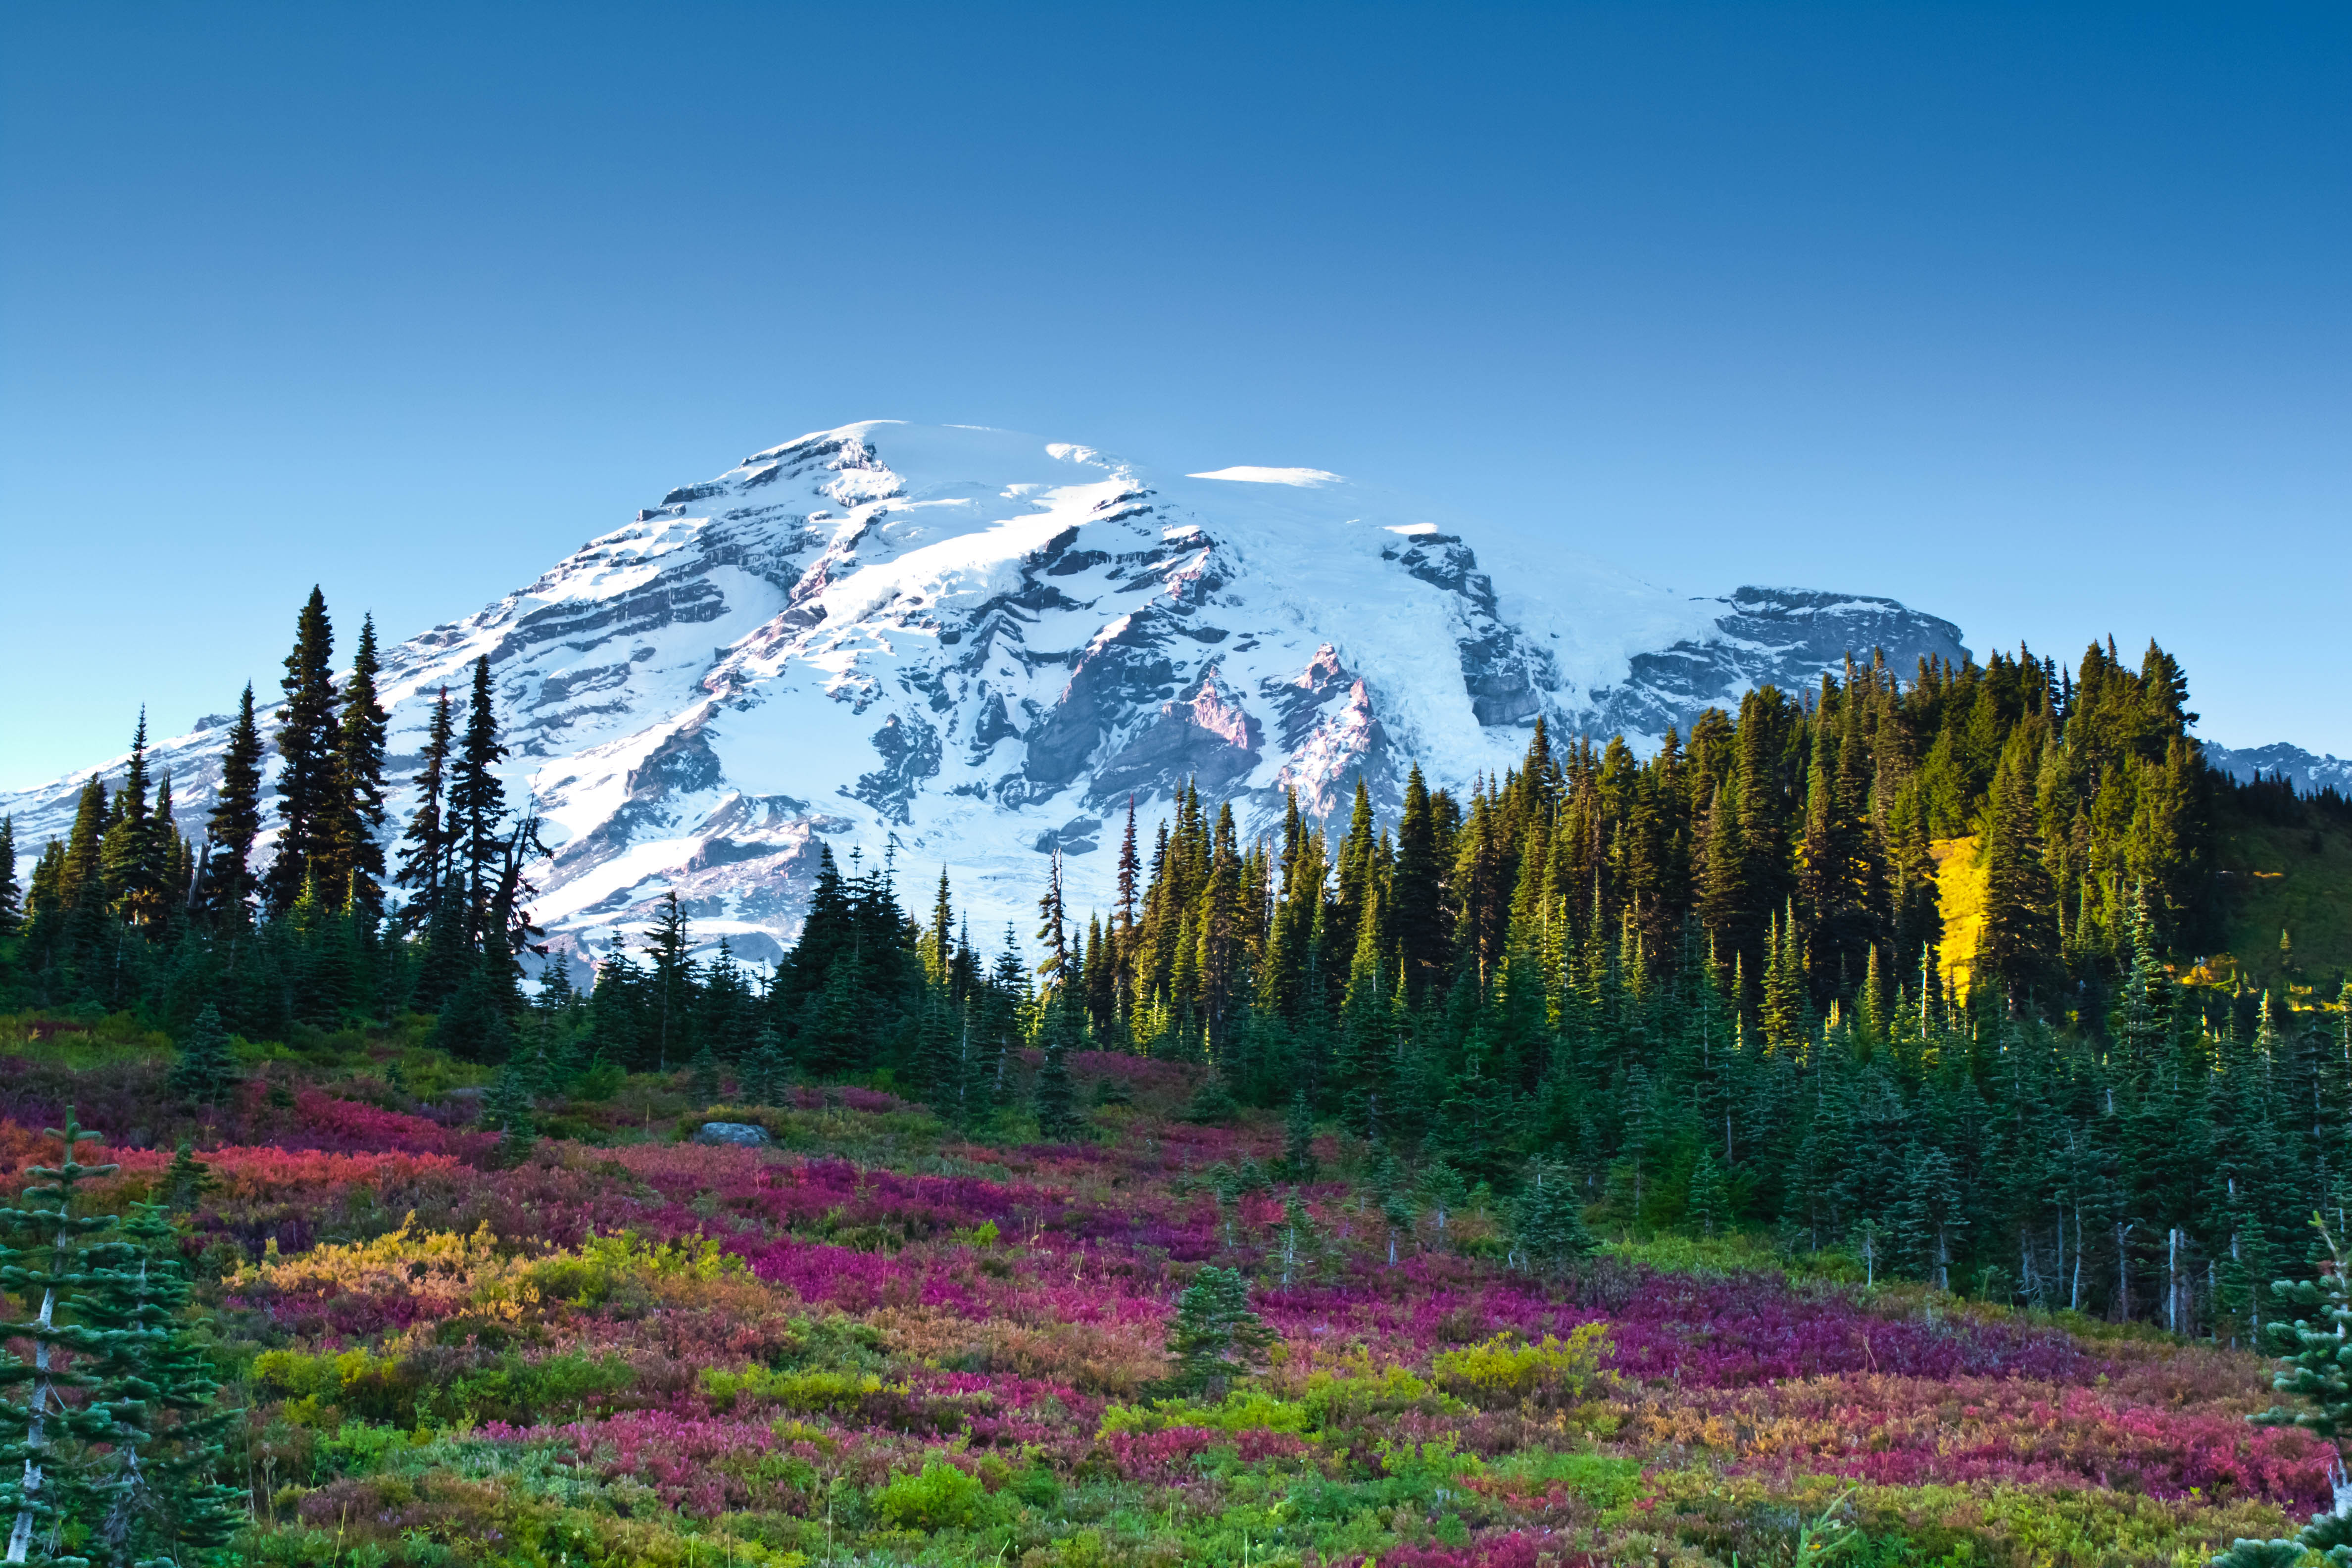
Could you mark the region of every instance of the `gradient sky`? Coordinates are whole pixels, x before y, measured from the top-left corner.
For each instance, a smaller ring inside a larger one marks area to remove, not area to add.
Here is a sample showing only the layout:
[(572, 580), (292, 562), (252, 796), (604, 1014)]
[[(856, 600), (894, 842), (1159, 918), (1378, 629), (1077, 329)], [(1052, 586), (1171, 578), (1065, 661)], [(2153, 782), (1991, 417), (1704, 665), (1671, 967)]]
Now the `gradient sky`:
[(2352, 556), (2352, 10), (2340, 5), (1811, 5), (943, 7), (19, 4), (0, 24), (0, 786), (24, 786), (121, 749), (142, 700), (164, 733), (275, 680), (300, 597), (319, 580), (341, 626), (371, 608), (392, 638), (473, 610), (676, 486), (800, 432), (878, 416), (1024, 428), (1181, 470), (1243, 464), (1309, 465), (1433, 496), (1698, 593), (1755, 581), (1885, 594), (1958, 621), (1979, 652), (2023, 640), (2070, 661), (2094, 635), (2180, 654), (2210, 739), (2352, 752), (2345, 619)]

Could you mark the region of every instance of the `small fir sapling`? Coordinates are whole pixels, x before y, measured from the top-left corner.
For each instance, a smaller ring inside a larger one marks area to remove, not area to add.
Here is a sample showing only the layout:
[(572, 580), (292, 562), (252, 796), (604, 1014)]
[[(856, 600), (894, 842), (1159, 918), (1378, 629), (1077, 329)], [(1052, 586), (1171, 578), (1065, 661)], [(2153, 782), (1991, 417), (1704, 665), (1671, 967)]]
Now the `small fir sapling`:
[[(2278, 1280), (2272, 1286), (2274, 1299), (2300, 1314), (2294, 1322), (2272, 1321), (2264, 1331), (2279, 1357), (2273, 1389), (2305, 1402), (2301, 1409), (2280, 1404), (2247, 1418), (2258, 1426), (2294, 1426), (2333, 1444), (2352, 1428), (2352, 1285), (2347, 1285), (2346, 1258), (2322, 1215), (2311, 1218), (2324, 1250), (2315, 1281)], [(2294, 1541), (2238, 1539), (2229, 1551), (2212, 1559), (2213, 1568), (2290, 1568), (2305, 1551), (2317, 1552), (2340, 1568), (2352, 1563), (2352, 1479), (2339, 1456), (2331, 1461), (2332, 1510), (2314, 1516)]]
[(1313, 1106), (1307, 1090), (1302, 1087), (1294, 1092), (1286, 1119), (1284, 1165), (1285, 1174), (1292, 1181), (1303, 1183), (1315, 1181), (1318, 1173), (1313, 1144), (1315, 1127)]
[(1686, 1213), (1690, 1224), (1702, 1235), (1709, 1237), (1729, 1230), (1733, 1218), (1730, 1193), (1721, 1166), (1716, 1162), (1710, 1150), (1702, 1149), (1690, 1177)]
[(191, 1141), (183, 1140), (178, 1145), (173, 1163), (166, 1172), (163, 1184), (168, 1207), (176, 1214), (192, 1211), (201, 1197), (219, 1185), (208, 1164), (195, 1158)]
[(1539, 1160), (1531, 1168), (1528, 1182), (1512, 1208), (1512, 1230), (1518, 1249), (1530, 1270), (1543, 1275), (1563, 1272), (1575, 1259), (1593, 1252), (1599, 1244), (1583, 1223), (1580, 1201), (1572, 1178), (1566, 1168)]
[(520, 1071), (511, 1065), (499, 1070), (484, 1099), (481, 1118), (484, 1127), (502, 1133), (498, 1156), (503, 1164), (514, 1165), (529, 1155), (535, 1142), (536, 1131), (528, 1087)]
[(1171, 1383), (1179, 1392), (1221, 1396), (1234, 1377), (1245, 1372), (1247, 1362), (1270, 1343), (1271, 1335), (1249, 1306), (1247, 1283), (1237, 1270), (1212, 1266), (1202, 1268), (1182, 1294), (1168, 1342), (1169, 1352), (1177, 1367)]
[(168, 1081), (173, 1093), (197, 1104), (220, 1105), (227, 1101), (238, 1080), (236, 1065), (215, 1006), (207, 1003), (180, 1038), (178, 1058), (171, 1070)]
[(1049, 1142), (1068, 1142), (1080, 1136), (1087, 1126), (1076, 1111), (1074, 1083), (1068, 1068), (1066, 1048), (1057, 1033), (1046, 1045), (1035, 1088), (1034, 1103), (1040, 1137)]
[(690, 1058), (688, 1094), (697, 1108), (706, 1108), (718, 1103), (720, 1092), (719, 1063), (709, 1039), (705, 1037)]
[(62, 1537), (78, 1522), (86, 1524), (98, 1493), (79, 1461), (93, 1445), (125, 1442), (144, 1415), (133, 1394), (100, 1375), (104, 1358), (119, 1349), (124, 1331), (92, 1325), (87, 1310), (111, 1272), (137, 1263), (136, 1248), (107, 1235), (118, 1226), (116, 1215), (77, 1214), (79, 1186), (119, 1171), (117, 1164), (83, 1165), (79, 1146), (100, 1136), (80, 1127), (69, 1107), (63, 1131), (48, 1130), (65, 1147), (58, 1166), (33, 1165), (16, 1205), (0, 1211), (0, 1341), (30, 1345), (32, 1361), (0, 1356), (0, 1521), (8, 1526), (6, 1559), (22, 1563), (38, 1551), (42, 1561), (86, 1565), (89, 1560), (59, 1552)]
[(739, 1077), (739, 1097), (750, 1107), (773, 1106), (782, 1099), (789, 1069), (774, 1027), (763, 1026), (755, 1037), (754, 1048), (744, 1059)]

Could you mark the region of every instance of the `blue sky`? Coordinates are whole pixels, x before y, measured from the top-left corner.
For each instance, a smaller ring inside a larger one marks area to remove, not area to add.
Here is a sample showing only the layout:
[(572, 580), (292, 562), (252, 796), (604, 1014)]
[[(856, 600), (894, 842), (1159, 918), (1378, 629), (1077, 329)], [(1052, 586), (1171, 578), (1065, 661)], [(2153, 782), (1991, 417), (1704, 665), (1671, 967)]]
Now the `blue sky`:
[(2352, 12), (2337, 6), (1794, 5), (1054, 7), (115, 6), (83, 3), (0, 9), (0, 333), (1, 786), (26, 784), (121, 747), (142, 700), (168, 731), (275, 678), (299, 598), (319, 580), (341, 623), (368, 608), (395, 638), (476, 607), (665, 491), (801, 431), (877, 416), (1003, 426), (1127, 452), (1156, 466), (1308, 465), (1423, 492), (1698, 593), (1758, 581), (1887, 594), (1960, 622), (1978, 650), (2022, 639), (2069, 659), (2095, 634), (2181, 654), (2211, 739), (2352, 752), (2344, 607), (2352, 571)]

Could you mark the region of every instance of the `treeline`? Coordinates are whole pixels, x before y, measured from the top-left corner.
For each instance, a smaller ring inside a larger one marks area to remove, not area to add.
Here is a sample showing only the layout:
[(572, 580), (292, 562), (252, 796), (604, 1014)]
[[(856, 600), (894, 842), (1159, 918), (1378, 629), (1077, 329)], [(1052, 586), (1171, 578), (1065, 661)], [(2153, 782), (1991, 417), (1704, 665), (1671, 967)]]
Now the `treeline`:
[[(372, 620), (363, 622), (348, 673), (336, 681), (332, 628), (323, 595), (315, 588), (299, 614), (275, 724), (266, 735), (251, 686), (243, 689), (223, 753), (221, 779), (196, 839), (183, 835), (175, 820), (173, 778), (151, 774), (143, 712), (120, 778), (93, 774), (82, 789), (68, 836), (45, 844), (27, 883), (18, 887), (14, 822), (0, 823), (0, 1002), (49, 1008), (141, 1009), (163, 1022), (184, 1025), (209, 1005), (231, 1029), (253, 1038), (284, 1038), (297, 1023), (327, 1029), (466, 1000), (452, 1027), (478, 1034), (520, 1006), (518, 956), (530, 942), (524, 868), (540, 848), (534, 819), (509, 810), (495, 767), (502, 759), (487, 659), (476, 662), (468, 698), (439, 694), (419, 777), (421, 805), (395, 844), (386, 823), (385, 711), (378, 698), (379, 655)], [(263, 787), (268, 749), (280, 759), (273, 802)]]
[[(1255, 1106), (1285, 1110), (1297, 1148), (1318, 1121), (1380, 1156), (1511, 1189), (1532, 1169), (1557, 1170), (1608, 1226), (1767, 1228), (1792, 1246), (1851, 1247), (1881, 1267), (1982, 1292), (2200, 1327), (2243, 1325), (2263, 1309), (2256, 1283), (2294, 1264), (2310, 1210), (2337, 1202), (2352, 1163), (2352, 1013), (2185, 982), (2215, 934), (2214, 814), (2342, 810), (2211, 774), (2199, 758), (2179, 666), (2153, 646), (2135, 670), (2097, 645), (2071, 670), (2024, 652), (1895, 678), (1875, 660), (1798, 697), (1764, 689), (1640, 759), (1621, 741), (1557, 746), (1538, 726), (1522, 764), (1457, 796), (1410, 776), (1396, 825), (1379, 823), (1363, 789), (1335, 837), (1292, 809), (1277, 832), (1244, 841), (1232, 812), (1187, 789), (1148, 844), (1130, 808), (1110, 910), (1072, 910), (1053, 862), (1033, 939), (973, 937), (944, 873), (919, 916), (891, 865), (824, 858), (800, 941), (771, 973), (698, 952), (675, 895), (642, 943), (603, 956), (588, 986), (558, 963), (528, 1003), (518, 982), (536, 832), (502, 800), (488, 668), (435, 711), (417, 809), (395, 845), (382, 817), (382, 731), (369, 633), (345, 681), (331, 683), (325, 608), (314, 595), (287, 670), (278, 856), (256, 877), (262, 735), (246, 701), (204, 839), (181, 841), (139, 758), (115, 789), (93, 780), (72, 836), (46, 851), (6, 955), (9, 985), (35, 1004), (135, 1006), (182, 1022), (207, 1004), (247, 1037), (419, 1009), (459, 1056), (502, 1066), (489, 1113), (511, 1131), (542, 1101), (635, 1072), (688, 1073), (705, 1103), (772, 1101), (795, 1079), (866, 1079), (921, 1098), (973, 1133), (1082, 1138), (1091, 1125), (1069, 1058), (1079, 1050), (1142, 1053), (1201, 1065), (1200, 1118)], [(1983, 897), (1965, 995), (1947, 983), (1937, 858), (1969, 855)]]
[[(1280, 835), (1252, 842), (1191, 790), (1149, 847), (1125, 834), (1115, 907), (1079, 919), (1050, 870), (1031, 964), (1013, 935), (988, 951), (957, 916), (944, 875), (921, 920), (904, 909), (892, 868), (824, 863), (803, 941), (763, 986), (726, 957), (698, 966), (674, 901), (645, 961), (610, 960), (585, 997), (552, 986), (540, 1028), (572, 1072), (597, 1059), (694, 1070), (717, 1094), (759, 1101), (792, 1076), (874, 1078), (929, 1100), (961, 1125), (1075, 1137), (1087, 1127), (1067, 1060), (1076, 1049), (1142, 1052), (1204, 1065), (1196, 1116), (1285, 1107), (1294, 1130), (1332, 1122), (1378, 1156), (1508, 1188), (1533, 1168), (1564, 1168), (1601, 1223), (1629, 1228), (1762, 1226), (1792, 1247), (1853, 1248), (1866, 1266), (1992, 1295), (2242, 1334), (2263, 1310), (2263, 1282), (2295, 1266), (2311, 1209), (2337, 1202), (2352, 1161), (2352, 1016), (2184, 984), (2185, 961), (2211, 938), (2213, 812), (2276, 786), (2234, 786), (2200, 764), (2178, 666), (2153, 647), (2137, 672), (2096, 647), (2071, 671), (2027, 657), (1922, 669), (1911, 684), (1861, 668), (1799, 700), (1766, 689), (1641, 761), (1620, 742), (1555, 749), (1538, 730), (1524, 764), (1456, 799), (1412, 777), (1397, 827), (1383, 831), (1362, 794), (1336, 847), (1293, 811)], [(1970, 992), (1945, 983), (1934, 869), (1955, 838), (1973, 838), (1986, 900)]]

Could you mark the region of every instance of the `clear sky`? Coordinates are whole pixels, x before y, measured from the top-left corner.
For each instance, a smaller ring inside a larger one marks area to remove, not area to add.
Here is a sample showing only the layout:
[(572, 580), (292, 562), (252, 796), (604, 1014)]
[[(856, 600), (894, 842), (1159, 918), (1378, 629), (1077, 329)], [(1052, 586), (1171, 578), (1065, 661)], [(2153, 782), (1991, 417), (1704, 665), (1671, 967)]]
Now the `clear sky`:
[(877, 416), (1024, 428), (1184, 470), (1247, 463), (1318, 467), (1433, 496), (1696, 593), (1757, 581), (1886, 594), (1958, 621), (1978, 651), (2023, 639), (2070, 660), (2094, 634), (2180, 654), (2210, 739), (2352, 752), (2346, 616), (2352, 556), (2352, 7), (2142, 5), (993, 6), (17, 4), (0, 12), (0, 785), (25, 785), (121, 748), (142, 700), (165, 732), (275, 679), (300, 597), (319, 580), (342, 626), (370, 608), (392, 638), (472, 610), (663, 493), (801, 431)]

